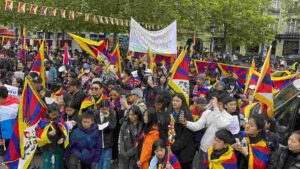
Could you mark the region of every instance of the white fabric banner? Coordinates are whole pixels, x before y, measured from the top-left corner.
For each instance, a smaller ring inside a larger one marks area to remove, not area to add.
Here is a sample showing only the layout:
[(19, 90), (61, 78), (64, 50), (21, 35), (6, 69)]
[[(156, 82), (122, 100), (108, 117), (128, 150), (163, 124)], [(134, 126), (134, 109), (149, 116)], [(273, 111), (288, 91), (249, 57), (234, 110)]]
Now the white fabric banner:
[(131, 17), (130, 29), (129, 50), (132, 51), (137, 52), (148, 53), (148, 48), (151, 52), (155, 53), (166, 54), (177, 54), (176, 44), (177, 40), (177, 30), (176, 21), (175, 21), (165, 28), (161, 30), (157, 31), (151, 31), (147, 30), (144, 28), (132, 18)]

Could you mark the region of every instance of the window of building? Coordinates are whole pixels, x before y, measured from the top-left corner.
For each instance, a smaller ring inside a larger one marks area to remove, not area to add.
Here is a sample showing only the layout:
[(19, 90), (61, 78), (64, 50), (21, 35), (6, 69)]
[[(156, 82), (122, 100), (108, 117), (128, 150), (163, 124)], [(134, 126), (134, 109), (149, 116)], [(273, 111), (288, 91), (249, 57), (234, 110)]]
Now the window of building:
[(296, 33), (300, 31), (298, 31), (299, 29), (299, 25), (300, 27), (299, 22), (299, 20), (295, 19), (290, 19), (287, 21), (286, 32), (287, 33)]
[(273, 0), (273, 6), (275, 10), (279, 10), (281, 5), (281, 0)]

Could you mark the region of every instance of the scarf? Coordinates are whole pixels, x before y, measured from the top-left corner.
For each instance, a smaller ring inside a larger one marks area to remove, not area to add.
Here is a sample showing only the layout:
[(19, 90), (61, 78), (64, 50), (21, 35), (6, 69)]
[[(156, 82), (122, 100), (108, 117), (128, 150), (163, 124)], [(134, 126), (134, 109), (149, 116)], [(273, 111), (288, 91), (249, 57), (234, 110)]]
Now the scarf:
[(93, 98), (95, 97), (90, 96), (84, 99), (82, 103), (80, 108), (79, 115), (80, 117), (82, 114), (82, 110), (87, 108), (91, 106), (94, 106), (94, 108), (92, 109), (96, 110), (97, 108), (97, 104), (98, 106), (101, 102), (103, 98), (103, 95), (101, 95), (101, 96), (97, 101)]
[(227, 150), (225, 151), (218, 152), (223, 154), (218, 154), (219, 157), (218, 157), (214, 159), (211, 158), (214, 154), (215, 153), (212, 146), (208, 150), (208, 151), (205, 156), (204, 163), (203, 161), (204, 166), (210, 169), (237, 169), (237, 159), (234, 153), (234, 151), (231, 146), (228, 146), (228, 148), (224, 150)]
[(264, 140), (260, 139), (261, 140), (255, 143), (251, 143), (249, 138), (247, 136), (246, 141), (248, 145), (249, 153), (249, 157), (248, 168), (250, 169), (254, 169), (258, 168), (260, 169), (264, 169), (267, 167), (269, 160), (269, 154), (270, 154), (268, 146), (267, 148), (267, 144)]

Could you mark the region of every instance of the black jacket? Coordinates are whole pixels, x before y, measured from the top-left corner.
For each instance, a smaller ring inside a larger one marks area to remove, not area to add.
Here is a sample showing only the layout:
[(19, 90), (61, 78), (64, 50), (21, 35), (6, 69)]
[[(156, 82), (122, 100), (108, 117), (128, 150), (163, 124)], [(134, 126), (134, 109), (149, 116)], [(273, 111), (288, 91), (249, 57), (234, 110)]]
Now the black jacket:
[(77, 110), (75, 111), (79, 111), (81, 106), (82, 101), (83, 101), (87, 96), (89, 96), (80, 90), (79, 91), (73, 94), (72, 93), (73, 99), (73, 100), (75, 107), (73, 107)]
[[(176, 135), (175, 136), (175, 142), (172, 144), (171, 149), (178, 159), (180, 163), (187, 163), (192, 162), (193, 158), (193, 155), (195, 151), (194, 140), (194, 133), (188, 129), (183, 125), (179, 123), (175, 122), (174, 127)], [(184, 114), (185, 118), (189, 121), (192, 121), (192, 118), (189, 112), (185, 112)]]
[(164, 140), (165, 143), (167, 143), (168, 139), (168, 133), (170, 121), (170, 116), (168, 112), (166, 111), (168, 110), (162, 110), (156, 111), (153, 109), (152, 109), (149, 111), (155, 112), (157, 116), (158, 122), (159, 131), (159, 135), (160, 139)]
[(95, 116), (95, 123), (98, 124), (103, 124), (107, 122), (109, 122), (108, 127), (107, 126), (104, 130), (100, 131), (102, 135), (103, 144), (103, 148), (113, 148), (111, 147), (116, 146), (118, 145), (113, 145), (113, 134), (114, 130), (116, 127), (116, 115), (114, 111), (110, 111), (109, 117), (104, 117), (102, 122), (101, 120), (100, 117), (100, 114), (98, 110), (97, 113)]
[(289, 149), (285, 147), (281, 147), (277, 152), (273, 154), (271, 158), (270, 165), (269, 169), (300, 169), (300, 153), (296, 156), (294, 160), (288, 165), (288, 168), (285, 167), (285, 163), (286, 163), (290, 155)]

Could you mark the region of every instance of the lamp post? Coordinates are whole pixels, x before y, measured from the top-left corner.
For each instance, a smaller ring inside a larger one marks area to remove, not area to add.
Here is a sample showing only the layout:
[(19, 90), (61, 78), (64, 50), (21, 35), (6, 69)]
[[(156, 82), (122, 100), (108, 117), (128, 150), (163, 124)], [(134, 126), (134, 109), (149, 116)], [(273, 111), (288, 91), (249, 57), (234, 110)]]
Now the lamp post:
[(213, 41), (214, 43), (213, 34), (215, 33), (216, 27), (214, 23), (212, 25), (211, 23), (210, 29), (211, 35), (210, 48), (210, 53), (214, 52), (213, 51), (213, 46), (214, 48)]

